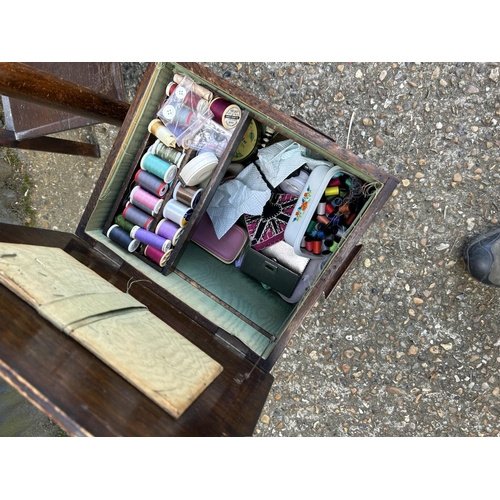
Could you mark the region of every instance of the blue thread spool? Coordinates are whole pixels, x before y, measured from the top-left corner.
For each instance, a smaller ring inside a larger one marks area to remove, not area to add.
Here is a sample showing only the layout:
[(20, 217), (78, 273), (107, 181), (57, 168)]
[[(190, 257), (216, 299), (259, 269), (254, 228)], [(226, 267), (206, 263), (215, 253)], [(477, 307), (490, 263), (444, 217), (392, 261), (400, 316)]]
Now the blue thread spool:
[(138, 225), (143, 228), (149, 230), (154, 222), (154, 217), (152, 217), (135, 206), (132, 203), (128, 203), (122, 213), (123, 217), (128, 221), (132, 222), (134, 225)]
[(174, 165), (163, 160), (155, 155), (151, 153), (147, 152), (142, 158), (140, 163), (140, 167), (161, 179), (168, 184), (173, 180), (177, 172), (177, 167)]
[(110, 227), (107, 233), (107, 237), (119, 245), (127, 250), (132, 253), (139, 247), (140, 243), (138, 240), (134, 239), (122, 228), (116, 224)]
[(136, 174), (134, 178), (135, 182), (148, 191), (153, 194), (161, 198), (165, 195), (168, 190), (168, 184), (158, 177), (156, 175), (152, 174), (145, 170), (139, 169)]

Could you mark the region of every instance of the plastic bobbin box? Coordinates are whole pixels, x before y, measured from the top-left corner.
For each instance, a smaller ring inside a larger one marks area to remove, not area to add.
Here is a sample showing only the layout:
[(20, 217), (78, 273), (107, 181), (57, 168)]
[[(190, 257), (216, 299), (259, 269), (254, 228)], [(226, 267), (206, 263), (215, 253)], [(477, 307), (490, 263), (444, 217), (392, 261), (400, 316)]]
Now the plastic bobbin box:
[(302, 193), (299, 197), (284, 232), (284, 239), (288, 244), (292, 245), (296, 254), (305, 257), (312, 259), (324, 258), (322, 254), (317, 255), (310, 252), (303, 252), (301, 248), (301, 243), (309, 224), (312, 219), (328, 185), (330, 181), (335, 174), (344, 172), (339, 166), (330, 167), (326, 165), (320, 165), (313, 169), (303, 188)]

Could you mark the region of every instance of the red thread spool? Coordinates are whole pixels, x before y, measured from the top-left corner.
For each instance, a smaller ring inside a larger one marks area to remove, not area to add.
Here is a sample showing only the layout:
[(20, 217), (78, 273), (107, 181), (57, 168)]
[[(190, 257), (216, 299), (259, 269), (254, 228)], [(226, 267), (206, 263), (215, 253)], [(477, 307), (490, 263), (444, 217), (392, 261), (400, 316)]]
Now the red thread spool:
[(305, 247), (307, 251), (313, 251), (313, 244), (314, 242), (312, 237), (306, 236), (305, 239)]
[(327, 203), (325, 207), (325, 211), (326, 215), (329, 215), (335, 211), (335, 207), (330, 203)]
[(350, 226), (354, 221), (356, 217), (356, 213), (350, 213), (348, 217), (347, 217), (345, 221), (345, 225)]
[(322, 250), (322, 240), (315, 240), (311, 243), (313, 243), (313, 253), (317, 255), (321, 254)]
[(335, 178), (331, 179), (328, 185), (328, 187), (340, 186), (341, 184), (340, 178), (336, 177), (338, 178)]
[(220, 97), (217, 97), (211, 101), (210, 105), (210, 109), (214, 115), (213, 120), (227, 129), (233, 129), (237, 124), (241, 117), (241, 109), (237, 105), (230, 102)]
[(316, 218), (317, 221), (322, 223), (325, 224), (329, 224), (330, 222), (330, 220), (324, 215), (318, 215)]
[(172, 81), (167, 86), (166, 90), (166, 94), (167, 96), (171, 96), (175, 91), (176, 87), (177, 89), (178, 84)]

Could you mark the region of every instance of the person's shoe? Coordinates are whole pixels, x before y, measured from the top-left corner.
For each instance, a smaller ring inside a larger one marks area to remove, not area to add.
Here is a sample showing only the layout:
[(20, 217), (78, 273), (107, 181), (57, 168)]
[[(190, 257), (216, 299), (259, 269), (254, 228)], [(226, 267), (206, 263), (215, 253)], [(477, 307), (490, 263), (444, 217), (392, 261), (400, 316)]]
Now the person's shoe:
[(467, 270), (471, 277), (485, 284), (497, 287), (500, 287), (500, 227), (485, 234), (473, 238), (464, 248), (463, 254)]

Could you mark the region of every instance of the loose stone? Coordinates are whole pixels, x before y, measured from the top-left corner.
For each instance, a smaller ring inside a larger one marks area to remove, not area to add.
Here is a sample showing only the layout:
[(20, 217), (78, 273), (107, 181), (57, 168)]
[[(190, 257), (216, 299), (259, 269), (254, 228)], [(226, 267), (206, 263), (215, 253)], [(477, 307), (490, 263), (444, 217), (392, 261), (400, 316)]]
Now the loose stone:
[(453, 178), (454, 182), (460, 182), (462, 181), (462, 177), (460, 173), (455, 173)]

